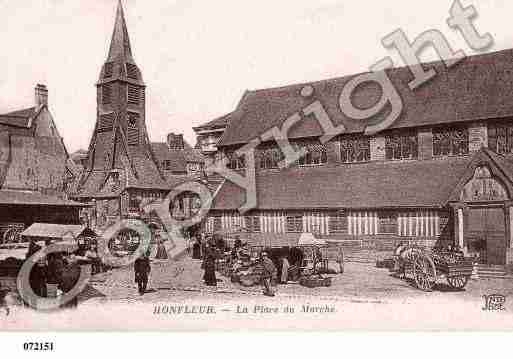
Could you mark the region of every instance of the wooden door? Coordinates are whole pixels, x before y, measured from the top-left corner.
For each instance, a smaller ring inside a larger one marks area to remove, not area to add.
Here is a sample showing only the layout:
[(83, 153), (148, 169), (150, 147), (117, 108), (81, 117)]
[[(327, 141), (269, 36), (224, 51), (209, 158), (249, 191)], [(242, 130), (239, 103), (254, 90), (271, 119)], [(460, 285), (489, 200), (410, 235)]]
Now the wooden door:
[(487, 261), (488, 264), (499, 265), (505, 265), (506, 241), (504, 210), (501, 208), (488, 208), (486, 211), (486, 239)]
[(466, 241), (470, 252), (480, 252), (482, 261), (488, 264), (499, 265), (505, 264), (506, 243), (505, 222), (504, 212), (502, 208), (470, 208), (468, 213), (466, 231)]

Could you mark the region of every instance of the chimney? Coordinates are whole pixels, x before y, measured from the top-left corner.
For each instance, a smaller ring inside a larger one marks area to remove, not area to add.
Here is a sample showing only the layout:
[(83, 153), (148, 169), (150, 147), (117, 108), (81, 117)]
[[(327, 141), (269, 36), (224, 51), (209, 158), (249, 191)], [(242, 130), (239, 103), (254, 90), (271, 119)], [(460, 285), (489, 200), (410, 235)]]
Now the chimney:
[(183, 134), (179, 134), (169, 133), (167, 136), (167, 144), (169, 149), (182, 150), (184, 149), (184, 143)]
[(46, 85), (41, 84), (37, 84), (35, 88), (35, 102), (36, 106), (44, 105), (48, 105), (48, 91)]

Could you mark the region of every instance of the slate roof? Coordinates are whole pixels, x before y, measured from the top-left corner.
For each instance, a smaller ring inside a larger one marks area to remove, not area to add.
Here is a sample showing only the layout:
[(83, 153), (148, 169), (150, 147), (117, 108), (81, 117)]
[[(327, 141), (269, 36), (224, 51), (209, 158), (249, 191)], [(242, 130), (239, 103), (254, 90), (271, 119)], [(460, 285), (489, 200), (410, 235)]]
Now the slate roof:
[[(257, 174), (257, 200), (259, 209), (346, 208), (350, 209), (403, 207), (408, 208), (430, 207), (435, 208), (443, 207), (447, 202), (451, 193), (470, 163), (470, 158), (454, 158), (399, 162), (372, 162), (361, 164), (326, 166), (314, 168), (291, 168), (279, 171)], [(231, 210), (240, 208), (245, 198), (245, 190), (226, 180), (215, 197), (212, 209)]]
[(7, 205), (36, 205), (59, 206), (82, 207), (85, 205), (80, 203), (74, 201), (62, 199), (58, 197), (46, 195), (42, 194), (38, 192), (18, 191), (0, 190), (0, 204)]
[(4, 114), (0, 114), (0, 124), (11, 126), (19, 127), (28, 128), (30, 123), (30, 119), (36, 115), (38, 111), (38, 107), (32, 107), (26, 109), (18, 110)]
[[(390, 128), (401, 128), (443, 124), (513, 116), (513, 102), (510, 95), (513, 91), (513, 48), (502, 51), (468, 57), (455, 66), (447, 69), (441, 61), (424, 64), (424, 68), (434, 68), (438, 75), (412, 92), (407, 85), (414, 78), (407, 67), (395, 68), (386, 70), (389, 77), (402, 98), (404, 111)], [(347, 133), (358, 133), (364, 130), (365, 122), (352, 120), (343, 114), (339, 107), (339, 96), (346, 83), (357, 75), (352, 75), (309, 83), (314, 89), (314, 95), (307, 99), (303, 98), (299, 92), (307, 83), (247, 92), (234, 112), (229, 115), (229, 123), (218, 145), (223, 146), (246, 143), (275, 126), (281, 127), (287, 117), (300, 111), (315, 99), (320, 100), (335, 125), (343, 123)], [(382, 94), (378, 83), (368, 82), (357, 87), (352, 98), (355, 107), (366, 108), (375, 104)], [(320, 127), (316, 119), (308, 118), (303, 120), (289, 131), (289, 138), (297, 138), (323, 135)], [(372, 122), (381, 120), (388, 112), (384, 111), (372, 118)]]

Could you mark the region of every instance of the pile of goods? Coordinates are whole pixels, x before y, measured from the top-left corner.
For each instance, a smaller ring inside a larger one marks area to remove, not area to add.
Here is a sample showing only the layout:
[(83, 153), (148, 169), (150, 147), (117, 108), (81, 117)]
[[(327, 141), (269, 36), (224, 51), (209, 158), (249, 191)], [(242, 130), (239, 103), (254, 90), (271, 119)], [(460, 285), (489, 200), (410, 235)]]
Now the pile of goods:
[(324, 277), (320, 275), (310, 275), (312, 276), (307, 276), (299, 278), (299, 284), (306, 287), (310, 288), (321, 287), (330, 287), (332, 283), (331, 278), (327, 277)]

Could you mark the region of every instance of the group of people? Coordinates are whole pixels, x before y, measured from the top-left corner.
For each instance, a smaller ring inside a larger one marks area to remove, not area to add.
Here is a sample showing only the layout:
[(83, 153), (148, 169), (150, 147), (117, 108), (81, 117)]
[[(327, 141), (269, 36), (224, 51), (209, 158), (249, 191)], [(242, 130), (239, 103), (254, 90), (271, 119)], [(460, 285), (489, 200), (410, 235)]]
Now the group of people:
[[(232, 276), (232, 282), (238, 273), (243, 275), (239, 279), (247, 277), (253, 278), (258, 277), (257, 281), (251, 280), (249, 285), (253, 285), (259, 283), (263, 284), (263, 294), (269, 296), (274, 296), (276, 284), (281, 283), (287, 283), (291, 277), (295, 280), (299, 275), (299, 268), (304, 255), (298, 248), (268, 248), (260, 252), (257, 257), (252, 258), (248, 244), (242, 242), (237, 236), (231, 249), (220, 235), (204, 235), (196, 238), (192, 247), (192, 257), (196, 259), (202, 259), (203, 279), (204, 283), (208, 286), (217, 286), (216, 268), (219, 259), (227, 266), (235, 276)], [(258, 275), (247, 275), (249, 273), (258, 273)], [(240, 281), (244, 285), (248, 285), (245, 281)]]
[[(29, 283), (34, 293), (40, 297), (58, 297), (58, 290), (66, 293), (72, 290), (78, 282), (81, 271), (80, 266), (74, 258), (72, 253), (64, 252), (49, 253), (45, 258), (39, 260), (33, 268), (29, 275)], [(42, 248), (33, 241), (30, 241), (29, 248), (26, 257), (28, 259)], [(72, 307), (77, 307), (79, 298), (75, 297), (63, 306)], [(51, 241), (46, 241), (45, 245), (49, 245)]]

